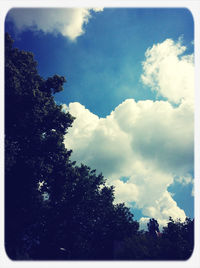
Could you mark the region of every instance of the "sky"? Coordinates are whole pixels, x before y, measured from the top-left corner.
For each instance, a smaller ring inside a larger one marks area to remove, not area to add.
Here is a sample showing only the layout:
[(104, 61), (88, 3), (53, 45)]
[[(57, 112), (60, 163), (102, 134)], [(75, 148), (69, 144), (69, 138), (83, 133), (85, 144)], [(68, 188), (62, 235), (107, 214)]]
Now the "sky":
[(132, 211), (135, 219), (139, 221), (141, 228), (145, 228), (149, 218), (156, 218), (162, 227), (168, 222), (169, 216), (183, 220), (187, 217), (194, 218), (194, 155), (194, 28), (192, 15), (188, 9), (178, 8), (164, 9), (152, 8), (107, 8), (39, 9), (11, 9), (7, 15), (5, 23), (5, 30), (10, 33), (15, 42), (14, 46), (24, 50), (33, 52), (38, 63), (38, 72), (44, 79), (55, 74), (66, 76), (67, 81), (62, 92), (55, 95), (55, 101), (63, 106), (63, 111), (70, 112), (76, 119), (66, 135), (64, 141), (66, 148), (74, 150), (71, 157), (78, 164), (83, 163), (103, 174), (107, 180), (107, 185), (115, 185), (115, 203), (124, 202)]

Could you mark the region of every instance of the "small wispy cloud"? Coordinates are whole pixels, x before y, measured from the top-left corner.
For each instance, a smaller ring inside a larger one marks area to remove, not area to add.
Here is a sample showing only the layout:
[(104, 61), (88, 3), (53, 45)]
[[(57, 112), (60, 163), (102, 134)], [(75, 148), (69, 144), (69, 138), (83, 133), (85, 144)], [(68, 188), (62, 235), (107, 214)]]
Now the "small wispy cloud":
[(189, 184), (193, 184), (193, 179), (191, 175), (190, 174), (186, 174), (185, 176), (176, 177), (175, 181), (176, 179), (176, 183), (177, 182), (183, 185), (184, 186), (188, 185)]

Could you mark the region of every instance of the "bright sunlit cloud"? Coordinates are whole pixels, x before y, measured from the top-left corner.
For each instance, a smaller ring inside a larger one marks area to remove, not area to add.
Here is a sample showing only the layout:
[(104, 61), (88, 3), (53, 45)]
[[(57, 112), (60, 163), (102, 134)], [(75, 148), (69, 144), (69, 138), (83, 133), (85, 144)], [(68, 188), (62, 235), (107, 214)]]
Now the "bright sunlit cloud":
[(144, 72), (142, 76), (141, 76), (143, 83), (151, 87), (151, 89), (156, 91), (160, 95), (167, 98), (169, 101), (177, 104), (183, 101), (194, 102), (194, 55), (186, 55), (182, 54), (186, 51), (186, 47), (181, 44), (181, 37), (178, 42), (175, 42), (171, 39), (166, 39), (163, 43), (152, 45), (154, 47), (148, 48), (145, 54), (146, 58), (143, 64), (143, 68)]
[[(177, 179), (183, 185), (192, 183), (193, 179), (190, 172), (193, 168), (193, 132), (194, 128), (193, 121), (194, 112), (193, 105), (194, 75), (193, 55), (180, 56), (186, 49), (180, 42), (176, 43), (172, 39), (168, 39), (162, 43), (155, 44), (146, 51), (143, 67), (142, 81), (168, 100), (153, 101), (149, 100), (137, 101), (129, 98), (119, 105), (105, 118), (100, 118), (91, 112), (78, 102), (67, 105), (63, 105), (63, 109), (70, 112), (76, 118), (65, 139), (65, 147), (73, 150), (72, 157), (78, 164), (83, 163), (100, 172), (107, 178), (107, 183), (115, 186), (116, 202), (124, 202), (128, 205), (142, 210), (144, 217), (140, 221), (142, 227), (147, 220), (153, 217), (157, 219), (160, 225), (164, 225), (169, 221), (169, 216), (183, 220), (186, 216), (184, 210), (179, 207), (168, 190), (169, 186)], [(121, 176), (129, 178), (126, 183), (120, 180)]]

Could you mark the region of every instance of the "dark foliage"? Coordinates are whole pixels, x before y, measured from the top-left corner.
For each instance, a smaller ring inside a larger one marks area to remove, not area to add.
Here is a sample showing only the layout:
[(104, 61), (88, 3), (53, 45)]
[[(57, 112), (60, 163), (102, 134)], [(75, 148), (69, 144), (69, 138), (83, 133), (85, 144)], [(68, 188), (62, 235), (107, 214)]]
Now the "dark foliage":
[[(193, 250), (194, 242), (194, 220), (186, 218), (185, 222), (174, 221), (171, 217), (167, 226), (163, 228), (163, 230), (161, 233), (157, 231), (156, 235), (153, 233), (151, 228), (148, 228), (148, 231), (139, 231), (134, 235), (125, 240), (123, 249), (117, 257), (118, 259), (131, 260), (185, 260), (189, 259), (192, 254)], [(149, 227), (155, 223), (158, 229), (159, 227), (154, 219), (150, 219), (148, 226)]]
[[(62, 85), (65, 80), (63, 77), (55, 76), (46, 80), (42, 79), (37, 73), (36, 64), (31, 53), (12, 48), (12, 40), (7, 33), (5, 39), (5, 175), (5, 227), (5, 238), (7, 252), (10, 257), (15, 259), (21, 257), (22, 241), (27, 240), (26, 229), (28, 233), (32, 232), (32, 224), (34, 232), (40, 218), (43, 199), (43, 194), (47, 189), (51, 193), (53, 185), (61, 183), (64, 179), (64, 174), (69, 164), (69, 157), (70, 153), (64, 148), (63, 141), (63, 136), (66, 132), (66, 129), (71, 126), (73, 119), (70, 114), (63, 114), (61, 106), (56, 105), (51, 92), (62, 90)], [(44, 182), (44, 187), (39, 191), (39, 183)]]
[(55, 103), (53, 95), (63, 90), (64, 77), (56, 75), (45, 80), (37, 73), (37, 66), (32, 53), (13, 48), (13, 41), (7, 33), (5, 39), (5, 245), (8, 256), (14, 260), (94, 260), (127, 259), (131, 260), (138, 259), (186, 259), (191, 256), (193, 245), (193, 220), (187, 219), (185, 223), (175, 222), (171, 219), (161, 236), (156, 219), (151, 219), (148, 225), (148, 232), (140, 231), (138, 222), (134, 221), (130, 210), (123, 204), (114, 205), (114, 187), (108, 187), (102, 174), (97, 175), (95, 171), (84, 165), (78, 166), (70, 160), (71, 151), (67, 150), (63, 144), (64, 136), (75, 119), (68, 113), (64, 113), (61, 106)]

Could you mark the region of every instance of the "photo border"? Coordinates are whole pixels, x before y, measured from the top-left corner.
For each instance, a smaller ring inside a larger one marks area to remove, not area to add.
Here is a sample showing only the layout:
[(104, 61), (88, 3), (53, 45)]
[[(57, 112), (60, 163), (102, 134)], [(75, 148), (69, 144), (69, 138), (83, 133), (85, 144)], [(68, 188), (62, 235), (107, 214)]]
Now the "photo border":
[[(101, 0), (84, 0), (62, 1), (58, 0), (54, 1), (35, 0), (33, 1), (1, 0), (0, 3), (0, 81), (1, 88), (0, 95), (1, 102), (0, 107), (0, 114), (1, 130), (0, 134), (1, 142), (1, 147), (0, 163), (2, 172), (1, 173), (2, 177), (0, 181), (0, 267), (32, 267), (36, 266), (41, 267), (66, 267), (66, 265), (73, 266), (79, 265), (84, 266), (99, 267), (103, 265), (107, 265), (110, 267), (111, 263), (116, 267), (121, 267), (121, 265), (129, 267), (135, 266), (136, 267), (154, 267), (154, 268), (162, 266), (162, 268), (170, 266), (171, 267), (181, 268), (188, 267), (200, 267), (200, 170), (199, 166), (200, 158), (200, 79), (200, 0), (195, 1), (191, 0), (186, 1), (178, 0), (175, 1), (171, 0), (157, 0), (151, 1), (127, 0), (123, 1), (119, 0), (111, 0), (107, 1)], [(186, 8), (190, 10), (194, 20), (194, 38), (195, 70), (195, 132), (194, 139), (195, 143), (194, 151), (195, 155), (194, 168), (194, 207), (195, 229), (195, 243), (193, 253), (189, 260), (185, 261), (104, 261), (39, 261), (12, 261), (7, 256), (4, 247), (4, 32), (5, 34), (4, 24), (6, 15), (10, 9), (16, 7), (20, 8), (24, 7), (28, 8), (35, 7), (50, 7), (54, 8), (63, 7), (78, 7), (111, 7), (115, 8), (119, 7), (140, 8)]]

